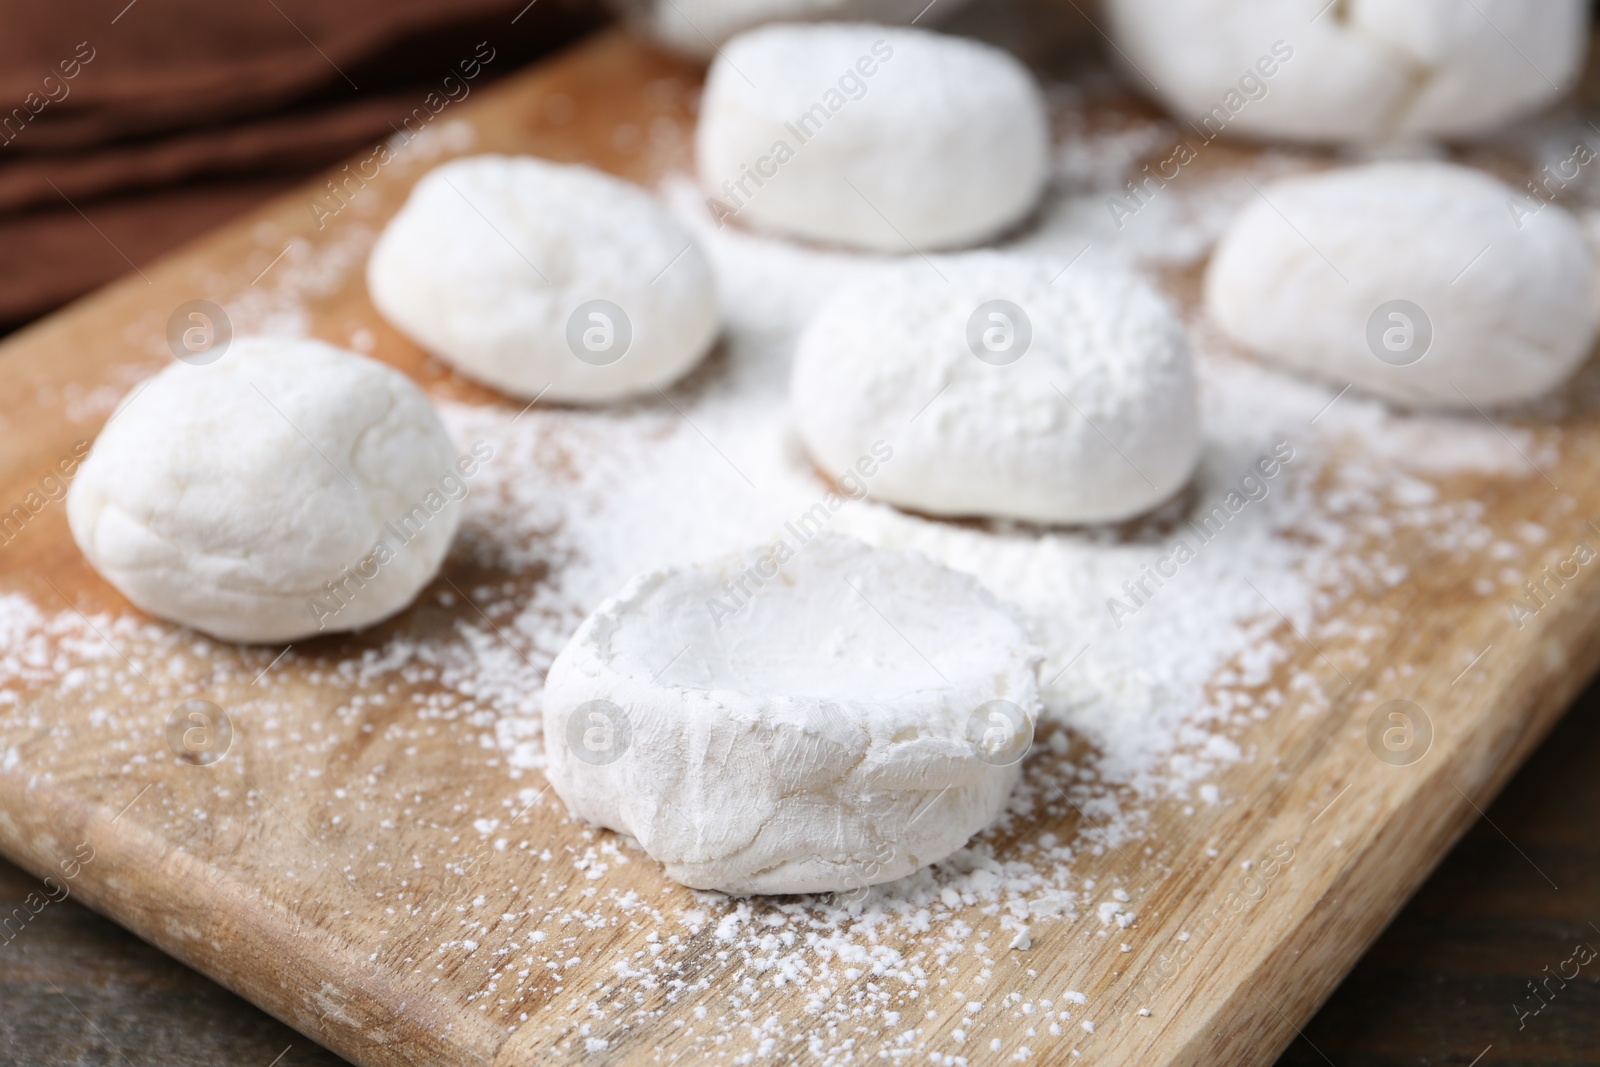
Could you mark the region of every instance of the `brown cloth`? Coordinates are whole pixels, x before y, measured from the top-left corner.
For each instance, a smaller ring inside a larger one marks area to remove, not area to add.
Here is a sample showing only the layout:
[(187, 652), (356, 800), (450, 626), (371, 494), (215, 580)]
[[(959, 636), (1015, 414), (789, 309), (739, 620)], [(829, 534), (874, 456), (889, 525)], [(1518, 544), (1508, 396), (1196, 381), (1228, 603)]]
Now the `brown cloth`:
[(593, 0), (129, 0), (95, 0), (57, 5), (27, 0), (0, 0), (0, 330), (11, 329), (141, 264), (384, 136), (465, 60), (492, 54), (470, 85), (474, 89), (587, 32), (604, 19)]

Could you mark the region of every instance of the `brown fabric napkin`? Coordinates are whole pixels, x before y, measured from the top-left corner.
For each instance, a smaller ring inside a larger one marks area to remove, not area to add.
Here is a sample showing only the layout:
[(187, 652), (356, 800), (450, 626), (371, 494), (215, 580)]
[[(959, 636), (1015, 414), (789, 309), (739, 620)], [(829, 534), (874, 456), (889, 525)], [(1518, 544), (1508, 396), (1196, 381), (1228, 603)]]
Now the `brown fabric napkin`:
[(464, 61), (481, 60), (473, 90), (599, 25), (603, 16), (592, 0), (231, 0), (99, 0), (63, 5), (0, 1), (0, 330), (17, 326), (207, 230), (383, 136)]

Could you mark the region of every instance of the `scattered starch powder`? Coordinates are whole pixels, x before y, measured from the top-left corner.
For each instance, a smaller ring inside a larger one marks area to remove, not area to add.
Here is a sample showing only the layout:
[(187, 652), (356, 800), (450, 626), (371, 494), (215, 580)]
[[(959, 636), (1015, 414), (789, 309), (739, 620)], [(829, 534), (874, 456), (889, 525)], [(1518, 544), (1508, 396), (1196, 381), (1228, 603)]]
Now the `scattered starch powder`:
[[(1098, 888), (1079, 860), (1146, 841), (1155, 803), (1234, 803), (1216, 780), (1227, 765), (1255, 757), (1235, 740), (1253, 719), (1321, 713), (1343, 683), (1325, 663), (1272, 685), (1299, 640), (1283, 619), (1353, 667), (1384, 627), (1355, 625), (1341, 609), (1408, 577), (1388, 554), (1398, 539), (1443, 555), (1495, 558), (1505, 594), (1520, 587), (1539, 534), (1489, 528), (1479, 502), (1444, 498), (1436, 480), (1464, 471), (1520, 480), (1554, 458), (1557, 435), (1442, 415), (1405, 416), (1238, 357), (1190, 312), (1205, 448), (1192, 489), (1156, 514), (1117, 530), (938, 522), (857, 499), (829, 507), (830, 487), (807, 462), (792, 431), (784, 392), (795, 335), (833, 289), (904, 260), (816, 251), (712, 225), (696, 187), (685, 177), (667, 183), (667, 199), (705, 244), (729, 318), (724, 342), (671, 400), (597, 410), (439, 405), (458, 446), (484, 439), (495, 452), (468, 494), (453, 561), (511, 576), (464, 586), (476, 609), (456, 613), (452, 636), (418, 639), (399, 624), (311, 680), (343, 695), (337, 731), (311, 722), (280, 738), (291, 691), (268, 672), (273, 649), (237, 650), (137, 616), (80, 616), (56, 602), (0, 594), (0, 707), (20, 708), (37, 689), (57, 686), (93, 707), (90, 724), (121, 723), (129, 766), (152, 758), (135, 743), (150, 724), (125, 718), (119, 694), (151, 685), (163, 700), (188, 700), (196, 673), (239, 688), (264, 742), (328, 753), (376, 706), (400, 703), (402, 725), (470, 716), (501, 750), (520, 805), (542, 804), (542, 674), (585, 615), (633, 574), (788, 537), (788, 525), (823, 502), (828, 528), (886, 547), (917, 549), (971, 575), (1019, 608), (1044, 655), (1038, 740), (999, 824), (938, 865), (856, 895), (769, 899), (674, 891), (648, 899), (607, 886), (608, 870), (647, 859), (628, 841), (586, 829), (575, 853), (516, 836), (527, 823), (464, 831), (450, 870), (471, 870), (479, 849), (515, 851), (534, 878), (594, 887), (581, 909), (554, 908), (519, 883), (510, 886), (522, 917), (495, 923), (488, 902), (370, 900), (437, 938), (435, 954), (415, 961), (419, 975), (482, 974), (479, 1008), (538, 990), (538, 1014), (518, 1020), (568, 1054), (662, 1014), (646, 1002), (695, 1002), (671, 1034), (701, 1062), (740, 1062), (803, 1048), (820, 1062), (862, 1060), (882, 1049), (948, 1064), (1014, 1021), (999, 989), (1039, 954), (1007, 946), (1069, 933), (1091, 954), (1138, 930), (1137, 903), (1102, 873)], [(1254, 196), (1234, 173), (1186, 173), (1119, 228), (1107, 221), (1105, 201), (1172, 128), (1163, 122), (1101, 125), (1089, 94), (1061, 85), (1047, 93), (1075, 144), (1058, 156), (1055, 197), (1013, 246), (1089, 272), (1102, 263), (1172, 267), (1197, 263), (1234, 210)], [(359, 200), (321, 244), (296, 244), (255, 288), (248, 281), (283, 245), (263, 231), (261, 262), (213, 284), (240, 332), (307, 326), (307, 302), (355, 277), (374, 236)], [(1087, 996), (1072, 990), (1036, 1018), (1045, 1058), (1079, 1054), (1094, 1041)], [(610, 928), (653, 930), (639, 954), (607, 961), (611, 979), (594, 987), (567, 986), (589, 943), (575, 935)], [(88, 422), (105, 418), (119, 390), (37, 397)], [(1308, 159), (1276, 151), (1241, 165), (1254, 182), (1312, 168)], [(28, 711), (29, 727), (71, 744), (81, 727)], [(161, 321), (149, 319), (128, 340), (161, 354)], [(803, 1010), (793, 1023), (771, 1010), (780, 992)], [(1046, 833), (1076, 812), (1083, 817), (1072, 840)], [(394, 792), (394, 806), (411, 816), (412, 794)], [(423, 865), (421, 857), (386, 856), (398, 868)], [(446, 609), (457, 601), (448, 588), (430, 595)], [(1172, 577), (1175, 544), (1191, 548)]]

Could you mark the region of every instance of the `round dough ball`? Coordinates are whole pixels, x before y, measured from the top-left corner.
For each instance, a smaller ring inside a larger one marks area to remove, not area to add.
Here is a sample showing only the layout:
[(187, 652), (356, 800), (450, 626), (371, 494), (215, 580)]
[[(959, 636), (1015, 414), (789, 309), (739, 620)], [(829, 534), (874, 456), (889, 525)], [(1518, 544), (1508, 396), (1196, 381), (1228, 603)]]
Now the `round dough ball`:
[(990, 516), (1046, 523), (1109, 522), (1133, 517), (1168, 499), (1189, 480), (1201, 454), (1195, 380), (1183, 326), (1165, 300), (1137, 276), (1116, 271), (1078, 269), (1062, 276), (1057, 266), (1016, 256), (982, 253), (940, 264), (945, 281), (921, 262), (903, 265), (837, 292), (807, 326), (799, 341), (790, 391), (801, 436), (822, 470), (848, 470), (880, 440), (893, 448), (893, 456), (866, 480), (869, 495), (900, 506), (941, 516)]
[(1228, 336), (1261, 356), (1343, 386), (1352, 383), (1386, 398), (1420, 406), (1462, 407), (1510, 403), (1539, 396), (1566, 379), (1588, 356), (1595, 336), (1595, 267), (1577, 220), (1560, 208), (1529, 200), (1483, 172), (1449, 163), (1376, 163), (1273, 183), (1233, 221), (1216, 248), (1205, 276), (1205, 302), (1212, 318)]
[(841, 892), (893, 880), (949, 855), (1000, 815), (1017, 780), (1038, 711), (1037, 654), (1020, 622), (973, 579), (913, 553), (872, 549), (853, 539), (823, 534), (800, 546), (766, 545), (707, 564), (640, 574), (586, 620), (549, 670), (544, 715), (548, 779), (577, 817), (633, 836), (672, 878), (691, 887), (737, 893)]
[(738, 33), (766, 23), (810, 21), (861, 21), (891, 24), (908, 24), (915, 18), (925, 26), (941, 22), (968, 6), (972, 0), (941, 0), (930, 7), (928, 0), (618, 0), (619, 5), (633, 10), (635, 24), (641, 24), (649, 35), (679, 51), (705, 59), (713, 58), (717, 46)]
[(435, 575), (455, 533), (466, 488), (451, 441), (425, 394), (403, 374), (365, 357), (310, 339), (245, 339), (236, 341), (219, 361), (205, 366), (174, 363), (129, 395), (101, 432), (68, 492), (67, 512), (74, 538), (93, 567), (139, 609), (230, 641), (280, 642), (366, 626), (401, 611)]
[(590, 168), (523, 157), (487, 155), (454, 160), (426, 174), (380, 236), (367, 263), (367, 280), (372, 302), (392, 324), (468, 376), (519, 397), (583, 403), (600, 402), (651, 391), (678, 379), (701, 359), (719, 332), (719, 313), (709, 264), (686, 231), (643, 189)]
[(1374, 142), (1395, 139), (1460, 136), (1485, 131), (1536, 110), (1576, 84), (1588, 40), (1588, 0), (1360, 0), (1329, 5), (1328, 0), (1106, 0), (1112, 35), (1137, 87), (1153, 91), (1170, 111), (1194, 123), (1207, 138), (1226, 133), (1316, 143)]
[(1046, 183), (1049, 152), (1048, 128), (1041, 93), (1028, 71), (1011, 55), (982, 43), (916, 29), (862, 24), (772, 25), (737, 36), (711, 66), (702, 101), (697, 140), (697, 169), (720, 221), (730, 217), (779, 234), (872, 250), (901, 253), (967, 245), (992, 237), (1030, 213)]

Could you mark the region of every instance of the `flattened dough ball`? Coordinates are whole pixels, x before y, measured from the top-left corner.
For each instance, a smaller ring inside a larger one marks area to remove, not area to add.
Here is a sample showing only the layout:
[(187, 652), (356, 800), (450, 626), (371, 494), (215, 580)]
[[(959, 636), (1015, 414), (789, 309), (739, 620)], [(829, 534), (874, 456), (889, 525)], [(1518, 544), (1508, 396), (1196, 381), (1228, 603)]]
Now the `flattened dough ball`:
[(141, 610), (234, 642), (279, 642), (368, 625), (401, 611), (436, 573), (454, 535), (466, 487), (451, 440), (425, 395), (405, 375), (372, 360), (312, 339), (242, 339), (212, 365), (173, 364), (130, 395), (102, 431), (68, 492), (68, 517), (76, 543), (96, 570)]
[(669, 384), (694, 367), (715, 340), (720, 318), (709, 264), (687, 232), (643, 189), (587, 167), (552, 163), (537, 158), (485, 155), (452, 161), (426, 174), (376, 242), (366, 267), (369, 292), (378, 310), (400, 330), (471, 377), (518, 397), (585, 403), (618, 399)]
[(790, 392), (800, 435), (822, 470), (845, 470), (881, 439), (895, 452), (867, 482), (871, 496), (904, 507), (943, 516), (989, 516), (1047, 523), (1114, 522), (1140, 514), (1167, 499), (1186, 483), (1199, 460), (1200, 437), (1192, 362), (1182, 324), (1163, 298), (1134, 274), (1080, 267), (1062, 276), (1060, 266), (1013, 255), (982, 253), (941, 262), (942, 279), (921, 262), (908, 263), (836, 293), (800, 336)]
[(1313, 143), (1343, 143), (1460, 136), (1486, 131), (1540, 108), (1576, 83), (1588, 40), (1589, 4), (1584, 0), (1353, 0), (1333, 6), (1325, 0), (1107, 0), (1111, 31), (1134, 84), (1154, 90), (1169, 109), (1213, 137), (1222, 132)]
[(1385, 398), (1417, 406), (1458, 407), (1512, 403), (1537, 397), (1564, 381), (1587, 357), (1595, 337), (1595, 267), (1580, 225), (1566, 210), (1527, 199), (1484, 172), (1448, 163), (1380, 163), (1289, 179), (1265, 187), (1262, 196), (1233, 221), (1216, 248), (1205, 277), (1205, 300), (1210, 316), (1226, 334), (1258, 355), (1342, 386), (1352, 383)]
[(1035, 650), (1021, 624), (973, 579), (917, 554), (873, 549), (852, 539), (823, 534), (800, 546), (763, 546), (707, 564), (641, 574), (587, 619), (549, 671), (544, 714), (548, 778), (576, 817), (632, 835), (672, 878), (691, 887), (738, 893), (791, 893), (851, 890), (898, 878), (950, 854), (999, 816), (1018, 777), (1038, 709)]
[(697, 135), (697, 166), (705, 190), (736, 219), (775, 233), (871, 250), (903, 253), (968, 245), (993, 236), (1031, 212), (1045, 184), (1050, 148), (1042, 95), (1029, 72), (1010, 54), (978, 42), (917, 29), (861, 24), (763, 26), (728, 42), (708, 74)]

